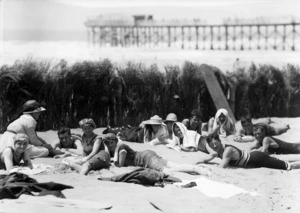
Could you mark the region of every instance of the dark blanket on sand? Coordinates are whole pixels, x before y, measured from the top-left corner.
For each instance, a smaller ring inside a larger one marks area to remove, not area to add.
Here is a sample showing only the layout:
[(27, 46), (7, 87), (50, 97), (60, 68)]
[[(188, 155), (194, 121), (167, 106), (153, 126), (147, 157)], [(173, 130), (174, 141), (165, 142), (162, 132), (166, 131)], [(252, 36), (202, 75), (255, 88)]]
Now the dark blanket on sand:
[(22, 194), (42, 196), (49, 195), (53, 195), (57, 197), (65, 198), (61, 191), (65, 189), (70, 189), (74, 187), (70, 186), (53, 182), (39, 183), (34, 179), (29, 177), (28, 175), (21, 173), (19, 173), (15, 172), (8, 175), (0, 175), (0, 199), (15, 199), (19, 198)]
[(98, 178), (98, 180), (102, 180), (118, 182), (123, 182), (130, 183), (139, 184), (147, 186), (158, 186), (163, 187), (164, 185), (165, 184), (177, 182), (181, 182), (181, 180), (177, 178), (170, 176), (152, 169), (146, 168), (140, 168), (131, 172), (106, 178)]

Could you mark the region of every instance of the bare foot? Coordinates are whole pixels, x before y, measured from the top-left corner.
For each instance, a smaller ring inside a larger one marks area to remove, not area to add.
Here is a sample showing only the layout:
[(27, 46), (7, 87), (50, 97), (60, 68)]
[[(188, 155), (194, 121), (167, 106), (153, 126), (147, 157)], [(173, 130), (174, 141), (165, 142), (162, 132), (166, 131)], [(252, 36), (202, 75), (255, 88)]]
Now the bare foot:
[(212, 177), (213, 174), (210, 168), (206, 168), (198, 166), (197, 165), (194, 169), (195, 172), (201, 175), (204, 175), (208, 177)]

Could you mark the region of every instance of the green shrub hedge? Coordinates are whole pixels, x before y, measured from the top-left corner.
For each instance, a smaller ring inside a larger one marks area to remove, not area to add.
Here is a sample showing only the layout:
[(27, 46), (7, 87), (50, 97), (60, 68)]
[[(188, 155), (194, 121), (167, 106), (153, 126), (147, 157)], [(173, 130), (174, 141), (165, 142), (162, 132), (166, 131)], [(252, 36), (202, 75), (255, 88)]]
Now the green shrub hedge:
[[(157, 114), (164, 118), (168, 113), (175, 112), (180, 120), (190, 116), (190, 112), (196, 108), (201, 110), (204, 122), (215, 114), (216, 109), (204, 82), (200, 69), (200, 64), (185, 62), (182, 67), (176, 66), (166, 66), (165, 70), (161, 70), (154, 64), (149, 67), (140, 64), (128, 63), (124, 69), (116, 67), (107, 59), (100, 61), (85, 61), (69, 66), (66, 61), (62, 60), (53, 67), (49, 62), (38, 62), (28, 59), (21, 61), (17, 61), (11, 66), (3, 65), (0, 70), (0, 131), (4, 131), (7, 124), (14, 119), (14, 114), (27, 99), (35, 99), (44, 105), (48, 109), (43, 114), (39, 123), (39, 130), (56, 129), (62, 125), (66, 125), (73, 128), (78, 126), (78, 121), (86, 116), (94, 119), (98, 126), (112, 125), (112, 126), (128, 124), (137, 126), (142, 120), (149, 119), (152, 115)], [(233, 95), (230, 85), (235, 87), (234, 93), (235, 97), (232, 106), (235, 110), (235, 115), (237, 119), (244, 114), (249, 112), (254, 117), (274, 116), (279, 117), (291, 117), (300, 116), (300, 68), (292, 65), (287, 65), (281, 69), (268, 65), (252, 65), (249, 69), (243, 68), (224, 73), (217, 68), (213, 67), (216, 72), (216, 76), (224, 93), (228, 98)], [(118, 69), (119, 76), (116, 76), (115, 68)]]

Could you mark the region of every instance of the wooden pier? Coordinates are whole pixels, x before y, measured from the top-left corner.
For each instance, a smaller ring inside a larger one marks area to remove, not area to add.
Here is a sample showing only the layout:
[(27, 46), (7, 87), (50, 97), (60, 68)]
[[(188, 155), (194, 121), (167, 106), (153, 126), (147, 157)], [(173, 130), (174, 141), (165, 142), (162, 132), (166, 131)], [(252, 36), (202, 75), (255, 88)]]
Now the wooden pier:
[(165, 48), (188, 49), (211, 50), (267, 50), (271, 49), (276, 50), (290, 50), (295, 51), (300, 49), (300, 23), (257, 24), (239, 24), (217, 25), (184, 25), (180, 26), (174, 25), (153, 25), (149, 24), (141, 25), (125, 25), (113, 26), (101, 25), (87, 22), (85, 24), (88, 30), (89, 41), (96, 45), (104, 46), (123, 47)]

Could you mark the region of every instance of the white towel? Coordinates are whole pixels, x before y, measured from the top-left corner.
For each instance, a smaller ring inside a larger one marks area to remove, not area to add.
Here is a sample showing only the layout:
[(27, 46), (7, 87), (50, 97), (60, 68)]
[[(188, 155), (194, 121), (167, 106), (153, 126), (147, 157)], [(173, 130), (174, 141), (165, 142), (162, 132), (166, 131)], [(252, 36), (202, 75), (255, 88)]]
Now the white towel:
[(258, 196), (259, 194), (255, 192), (251, 192), (244, 189), (231, 184), (223, 183), (215, 181), (209, 179), (204, 177), (200, 177), (200, 178), (193, 180), (183, 180), (182, 182), (178, 183), (173, 183), (177, 186), (180, 186), (185, 185), (191, 182), (194, 182), (198, 185), (192, 188), (195, 188), (204, 194), (209, 197), (217, 197), (225, 199), (229, 198), (236, 195), (243, 194), (248, 194), (252, 196)]
[(33, 169), (31, 169), (28, 167), (17, 167), (13, 168), (9, 171), (10, 173), (15, 172), (17, 172), (29, 175), (34, 175), (39, 174), (45, 172), (47, 172), (54, 168), (53, 166), (42, 164), (33, 164)]

